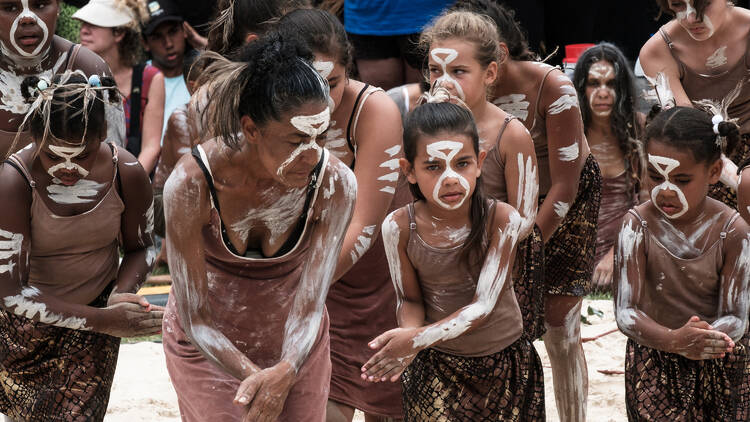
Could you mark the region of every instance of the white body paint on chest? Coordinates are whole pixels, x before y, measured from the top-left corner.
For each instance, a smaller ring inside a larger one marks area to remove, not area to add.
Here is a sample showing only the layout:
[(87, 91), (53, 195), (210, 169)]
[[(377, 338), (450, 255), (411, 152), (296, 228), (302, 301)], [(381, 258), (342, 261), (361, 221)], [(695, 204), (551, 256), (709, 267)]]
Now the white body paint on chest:
[(529, 114), (528, 109), (530, 102), (526, 100), (526, 94), (510, 94), (510, 95), (499, 97), (492, 102), (507, 113), (523, 121), (527, 119)]
[(578, 142), (574, 142), (574, 143), (566, 147), (562, 147), (558, 149), (559, 157), (560, 160), (566, 162), (575, 161), (579, 156), (579, 147)]
[[(689, 207), (685, 196), (679, 187), (669, 181), (669, 174), (680, 165), (679, 161), (666, 157), (656, 156), (649, 154), (648, 159), (657, 172), (664, 177), (665, 181), (651, 190), (651, 199), (654, 206), (668, 218), (672, 219), (680, 217), (688, 211)], [(681, 204), (682, 209), (676, 213), (670, 215), (665, 213), (657, 204), (657, 197), (659, 192), (665, 190), (671, 190), (675, 192)]]
[(371, 225), (369, 226), (365, 226), (362, 231), (362, 234), (357, 237), (357, 241), (354, 246), (355, 250), (351, 251), (350, 254), (353, 264), (357, 262), (369, 249), (371, 245), (373, 235), (376, 229), (376, 225)]
[(698, 220), (704, 220), (689, 236), (675, 227), (668, 221), (662, 219), (658, 219), (655, 224), (660, 230), (653, 233), (662, 244), (674, 255), (682, 259), (692, 259), (702, 254), (703, 250), (697, 247), (697, 241), (705, 234), (707, 230), (714, 226), (723, 215), (721, 214), (716, 214), (708, 219), (702, 214)]
[(18, 233), (14, 233), (0, 229), (0, 273), (12, 273), (15, 263), (13, 260), (13, 256), (20, 258), (23, 240), (23, 235)]
[(303, 116), (296, 116), (291, 118), (290, 122), (295, 128), (311, 137), (310, 142), (301, 143), (279, 167), (277, 170), (277, 176), (283, 177), (284, 170), (303, 152), (311, 149), (317, 151), (317, 158), (319, 161), (322, 151), (316, 142), (316, 138), (327, 129), (330, 121), (330, 110), (328, 107), (317, 115)]
[(67, 318), (47, 311), (46, 304), (31, 300), (40, 294), (39, 290), (33, 287), (25, 287), (19, 295), (4, 297), (3, 300), (6, 308), (15, 307), (12, 312), (17, 315), (31, 319), (38, 315), (39, 321), (43, 323), (65, 328), (77, 330), (90, 330), (86, 326), (86, 318), (69, 317)]
[(561, 113), (569, 109), (578, 107), (578, 99), (577, 95), (569, 94), (564, 94), (553, 102), (549, 107), (548, 112), (552, 115), (556, 115)]
[[(455, 79), (451, 77), (446, 67), (458, 57), (458, 53), (455, 49), (447, 48), (435, 48), (430, 51), (430, 54), (434, 61), (440, 65), (442, 69), (442, 75), (435, 81), (437, 86), (446, 86), (442, 83), (449, 82), (453, 85), (459, 99), (465, 100), (465, 96), (461, 86)], [(439, 56), (444, 55), (444, 58)]]
[(630, 285), (628, 274), (628, 268), (638, 249), (643, 239), (643, 233), (635, 231), (632, 220), (622, 227), (618, 236), (617, 251), (618, 261), (621, 262), (620, 275), (620, 281), (618, 285), (617, 306), (617, 313), (616, 317), (619, 325), (627, 329), (633, 329), (635, 325), (635, 312), (630, 306), (632, 299), (632, 291)]
[(452, 247), (462, 243), (467, 239), (470, 233), (470, 227), (465, 225), (459, 228), (450, 227), (448, 226), (444, 228), (438, 228), (436, 223), (432, 222), (434, 236), (440, 240), (433, 246), (440, 247)]
[[(451, 166), (451, 162), (464, 146), (459, 142), (445, 140), (432, 143), (426, 146), (427, 153), (431, 160), (440, 159), (445, 160), (445, 170), (438, 180), (433, 191), (433, 199), (442, 207), (450, 210), (459, 208), (464, 202), (468, 195), (470, 187), (469, 182), (462, 176), (453, 170)], [(464, 190), (464, 194), (460, 201), (452, 206), (445, 203), (439, 198), (439, 191), (443, 183), (449, 177), (455, 177)], [(445, 154), (443, 150), (449, 150), (449, 154)]]
[(49, 148), (54, 154), (66, 160), (62, 163), (57, 164), (47, 169), (47, 173), (54, 178), (54, 173), (60, 169), (71, 170), (76, 170), (84, 179), (90, 172), (76, 163), (73, 163), (71, 160), (81, 154), (84, 150), (86, 146), (74, 147), (68, 147), (51, 145)]
[(387, 182), (387, 185), (379, 190), (382, 192), (390, 194), (395, 194), (395, 184), (399, 177), (399, 158), (394, 158), (401, 150), (401, 145), (396, 145), (385, 150), (385, 152), (389, 157), (389, 159), (380, 164), (379, 167), (388, 169), (389, 172), (382, 176), (378, 177), (378, 180)]
[(727, 46), (722, 46), (716, 50), (713, 54), (708, 57), (706, 61), (706, 67), (710, 69), (714, 69), (723, 65), (727, 64), (728, 60), (726, 56), (726, 52)]
[(593, 114), (604, 117), (610, 115), (612, 111), (612, 107), (604, 111), (596, 111), (593, 107), (594, 100), (599, 95), (611, 97), (614, 105), (617, 96), (615, 90), (607, 85), (605, 82), (609, 77), (616, 77), (614, 67), (608, 64), (594, 63), (589, 70), (589, 76), (601, 82), (600, 85), (594, 88), (591, 93), (588, 100)]
[(253, 223), (261, 222), (269, 232), (269, 243), (274, 244), (280, 235), (284, 234), (297, 220), (301, 216), (305, 201), (306, 195), (306, 188), (293, 189), (284, 193), (280, 193), (277, 188), (271, 188), (261, 193), (261, 197), (267, 198), (267, 202), (247, 212), (244, 218), (231, 225), (232, 230), (236, 232), (244, 244), (247, 240), (249, 233), (254, 227)]
[(54, 202), (60, 204), (75, 204), (92, 202), (99, 194), (106, 184), (101, 184), (91, 180), (82, 179), (71, 186), (61, 185), (58, 178), (53, 178), (53, 185), (49, 185), (47, 188), (48, 197)]
[[(25, 114), (29, 110), (30, 104), (26, 102), (21, 92), (21, 85), (24, 79), (31, 75), (17, 75), (12, 71), (0, 71), (0, 93), (2, 93), (0, 100), (0, 109), (15, 114)], [(61, 55), (51, 69), (39, 73), (35, 76), (51, 79), (53, 75), (57, 73), (60, 68), (67, 58), (67, 53)]]
[[(49, 30), (43, 20), (38, 17), (29, 7), (29, 0), (21, 0), (22, 10), (21, 12), (12, 23), (9, 34), (10, 38), (10, 43), (19, 55), (26, 58), (30, 58), (38, 56), (47, 41), (49, 37)], [(42, 29), (42, 38), (37, 47), (30, 53), (23, 50), (16, 42), (16, 33), (22, 19), (31, 19)], [(4, 54), (7, 50), (7, 46), (3, 45)]]

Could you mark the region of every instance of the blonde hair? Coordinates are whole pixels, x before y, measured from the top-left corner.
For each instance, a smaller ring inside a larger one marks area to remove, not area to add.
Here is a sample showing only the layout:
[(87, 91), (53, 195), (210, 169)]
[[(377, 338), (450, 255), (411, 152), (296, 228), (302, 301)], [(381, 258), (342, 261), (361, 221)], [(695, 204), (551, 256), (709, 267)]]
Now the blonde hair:
[(499, 35), (496, 24), (487, 16), (468, 11), (452, 11), (444, 13), (429, 27), (424, 30), (420, 38), (420, 46), (423, 52), (429, 52), (430, 46), (436, 41), (459, 38), (473, 43), (477, 46), (475, 59), (485, 68), (494, 61), (499, 62), (501, 54)]

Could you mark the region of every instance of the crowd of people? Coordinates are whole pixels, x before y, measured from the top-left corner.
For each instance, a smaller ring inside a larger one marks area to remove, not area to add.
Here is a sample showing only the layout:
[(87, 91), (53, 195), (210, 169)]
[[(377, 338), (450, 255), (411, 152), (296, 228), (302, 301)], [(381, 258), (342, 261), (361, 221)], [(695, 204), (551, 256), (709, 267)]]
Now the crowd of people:
[[(750, 420), (750, 81), (750, 11), (728, 0), (655, 0), (666, 22), (642, 47), (637, 67), (614, 43), (600, 42), (581, 53), (571, 75), (546, 63), (530, 42), (511, 5), (489, 0), (425, 1), (227, 0), (200, 6), (168, 0), (94, 0), (64, 4), (59, 0), (0, 0), (0, 204), (0, 416), (9, 421), (102, 421), (107, 408), (121, 338), (161, 334), (166, 363), (184, 421), (351, 421), (357, 409), (370, 421), (545, 421), (544, 371), (533, 341), (542, 338), (549, 357), (556, 408), (562, 422), (586, 420), (588, 376), (580, 329), (582, 298), (595, 291), (612, 297), (618, 329), (628, 338), (624, 361), (627, 418), (632, 421)], [(166, 306), (159, 306), (138, 293), (156, 264), (168, 266), (172, 285)], [(637, 89), (635, 71), (648, 79), (648, 90)]]

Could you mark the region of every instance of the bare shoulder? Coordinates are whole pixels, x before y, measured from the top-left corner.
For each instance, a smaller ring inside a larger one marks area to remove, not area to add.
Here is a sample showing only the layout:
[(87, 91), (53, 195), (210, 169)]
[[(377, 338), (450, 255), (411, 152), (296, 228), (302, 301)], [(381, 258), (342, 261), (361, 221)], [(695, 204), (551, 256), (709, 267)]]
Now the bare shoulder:
[(384, 220), (381, 227), (384, 240), (391, 239), (396, 239), (401, 244), (406, 242), (410, 224), (407, 206), (404, 206), (389, 213)]
[[(377, 90), (370, 95), (362, 106), (362, 110), (357, 123), (357, 134), (354, 134), (359, 138), (363, 138), (369, 133), (382, 135), (384, 130), (392, 131), (401, 129), (402, 118), (399, 109), (392, 99), (383, 90)], [(390, 141), (387, 137), (379, 136), (375, 136), (376, 139), (382, 139), (385, 141)]]
[[(521, 120), (517, 119), (513, 119), (508, 123), (502, 138), (507, 139), (517, 146), (520, 145), (526, 145), (533, 148), (533, 141), (529, 132)], [(501, 147), (508, 143), (504, 141), (500, 143)]]
[(657, 66), (661, 63), (664, 63), (670, 60), (673, 61), (669, 48), (659, 31), (655, 32), (643, 46), (640, 51), (639, 58), (642, 66), (646, 68)]
[(21, 173), (17, 169), (7, 162), (2, 162), (0, 165), (0, 200), (4, 205), (4, 209), (8, 210), (16, 208), (25, 204), (31, 204), (31, 190), (29, 183)]
[(516, 224), (520, 225), (521, 219), (520, 215), (516, 209), (507, 203), (495, 199), (495, 208), (494, 219), (492, 224), (495, 228), (503, 230), (510, 225)]
[(195, 206), (200, 205), (199, 201), (203, 198), (207, 198), (207, 183), (204, 174), (191, 154), (184, 154), (178, 161), (165, 183), (164, 192), (165, 203), (173, 199), (181, 199), (190, 202)]
[(356, 197), (357, 187), (357, 183), (356, 178), (352, 170), (336, 157), (332, 154), (328, 153), (325, 172), (321, 184), (325, 200), (329, 198), (337, 192), (344, 193), (343, 197), (349, 200), (354, 201)]
[(111, 75), (109, 67), (103, 59), (98, 55), (84, 46), (80, 46), (78, 53), (75, 58), (75, 62), (72, 64), (72, 68), (83, 71), (87, 75), (95, 74), (102, 75)]

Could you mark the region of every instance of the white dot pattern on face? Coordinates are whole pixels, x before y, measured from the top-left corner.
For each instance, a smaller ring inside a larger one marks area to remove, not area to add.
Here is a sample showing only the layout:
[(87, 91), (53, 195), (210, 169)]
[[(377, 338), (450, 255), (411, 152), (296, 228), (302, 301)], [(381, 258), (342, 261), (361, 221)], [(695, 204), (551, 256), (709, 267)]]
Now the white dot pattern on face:
[(309, 142), (301, 143), (279, 167), (277, 170), (277, 175), (283, 178), (283, 173), (286, 167), (290, 164), (303, 152), (310, 149), (316, 150), (318, 160), (323, 150), (316, 144), (316, 138), (327, 130), (330, 120), (330, 110), (327, 106), (323, 111), (315, 115), (303, 116), (296, 116), (291, 118), (290, 123), (298, 130), (312, 137)]
[[(47, 26), (37, 15), (30, 10), (29, 5), (29, 0), (20, 0), (23, 8), (21, 13), (17, 16), (12, 25), (10, 31), (10, 42), (18, 53), (20, 55), (24, 57), (34, 57), (38, 55), (48, 39), (49, 33)], [(25, 18), (33, 19), (38, 26), (42, 29), (43, 37), (36, 49), (30, 53), (23, 50), (16, 42), (16, 34), (20, 21)]]
[[(458, 57), (458, 53), (456, 50), (448, 48), (435, 48), (430, 51), (430, 54), (434, 61), (440, 65), (442, 69), (442, 74), (436, 81), (437, 86), (441, 86), (445, 87), (444, 82), (449, 82), (453, 85), (459, 99), (465, 100), (465, 96), (461, 86), (458, 82), (449, 75), (447, 68), (448, 65)], [(445, 55), (445, 57), (441, 59), (440, 55)]]
[[(470, 187), (468, 181), (462, 176), (453, 170), (451, 166), (451, 162), (463, 147), (463, 143), (447, 140), (443, 140), (426, 145), (427, 153), (431, 160), (438, 158), (444, 160), (446, 168), (442, 175), (439, 178), (433, 190), (433, 198), (438, 204), (444, 208), (451, 210), (459, 208), (463, 203), (468, 195)], [(439, 191), (444, 181), (449, 177), (453, 177), (457, 179), (459, 183), (465, 190), (462, 198), (459, 202), (452, 206), (445, 203), (439, 198)], [(449, 149), (448, 155), (441, 151)]]
[(612, 65), (608, 64), (595, 63), (590, 67), (589, 74), (590, 78), (598, 79), (600, 83), (599, 86), (595, 87), (589, 98), (589, 105), (592, 109), (593, 114), (600, 116), (608, 116), (612, 113), (612, 108), (599, 112), (593, 109), (593, 103), (595, 98), (600, 94), (608, 95), (612, 97), (613, 103), (616, 99), (616, 91), (608, 86), (605, 79), (611, 77), (616, 76), (615, 71)]
[[(654, 187), (651, 192), (651, 198), (653, 205), (657, 207), (667, 218), (674, 219), (679, 217), (688, 211), (689, 207), (685, 196), (679, 187), (669, 181), (669, 174), (680, 165), (679, 161), (670, 158), (648, 154), (649, 161), (659, 174), (665, 179), (664, 182), (659, 185)], [(664, 190), (673, 190), (677, 195), (682, 206), (681, 210), (674, 214), (667, 214), (658, 207), (656, 199), (659, 192)]]
[(76, 170), (84, 179), (89, 173), (89, 171), (77, 164), (72, 162), (71, 160), (81, 154), (85, 148), (85, 146), (75, 147), (49, 146), (50, 150), (56, 155), (64, 159), (65, 161), (51, 167), (47, 170), (48, 174), (54, 178), (54, 173), (60, 169)]

